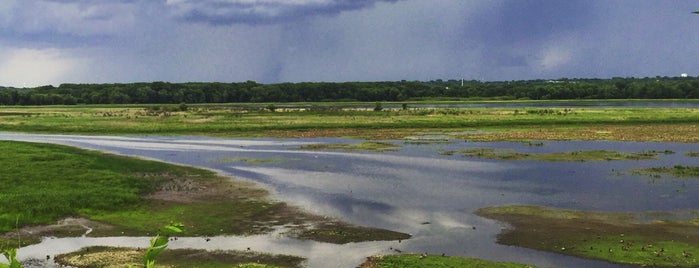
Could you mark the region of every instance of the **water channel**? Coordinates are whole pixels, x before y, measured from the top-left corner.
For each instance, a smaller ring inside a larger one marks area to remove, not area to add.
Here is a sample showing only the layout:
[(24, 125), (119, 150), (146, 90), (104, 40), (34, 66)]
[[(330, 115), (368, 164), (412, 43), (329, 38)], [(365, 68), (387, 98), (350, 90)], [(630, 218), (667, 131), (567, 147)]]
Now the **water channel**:
[[(10, 140), (55, 143), (212, 169), (228, 176), (257, 182), (272, 192), (275, 198), (304, 208), (315, 213), (339, 218), (355, 224), (389, 229), (412, 234), (413, 238), (403, 241), (355, 243), (340, 245), (290, 239), (276, 234), (247, 237), (216, 237), (206, 244), (201, 238), (180, 239), (172, 244), (173, 248), (236, 249), (252, 248), (258, 251), (307, 257), (309, 267), (355, 267), (369, 255), (394, 253), (393, 248), (408, 252), (442, 254), (526, 263), (542, 267), (620, 267), (612, 264), (515, 247), (495, 244), (495, 237), (506, 225), (473, 215), (473, 211), (481, 207), (516, 204), (530, 204), (572, 209), (610, 211), (645, 211), (699, 209), (699, 182), (695, 180), (668, 179), (656, 180), (627, 172), (634, 168), (685, 165), (696, 165), (697, 159), (685, 156), (686, 152), (699, 151), (699, 144), (587, 141), (545, 142), (540, 146), (506, 142), (482, 143), (455, 140), (444, 143), (413, 144), (402, 141), (390, 141), (401, 146), (398, 151), (380, 152), (307, 151), (298, 149), (299, 145), (323, 143), (356, 143), (361, 141), (332, 138), (300, 139), (236, 139), (184, 136), (165, 137), (149, 136), (118, 137), (0, 133), (0, 140)], [(487, 160), (451, 155), (441, 155), (439, 151), (481, 147), (514, 149), (518, 151), (543, 153), (577, 150), (612, 150), (624, 152), (659, 151), (672, 150), (674, 154), (662, 154), (653, 160), (585, 162), (554, 162)], [(87, 245), (146, 246), (149, 238), (116, 238), (82, 238), (46, 239), (43, 243), (18, 250), (20, 259), (36, 258), (73, 251)], [(270, 162), (253, 164), (237, 161), (220, 161), (235, 158), (276, 159)]]

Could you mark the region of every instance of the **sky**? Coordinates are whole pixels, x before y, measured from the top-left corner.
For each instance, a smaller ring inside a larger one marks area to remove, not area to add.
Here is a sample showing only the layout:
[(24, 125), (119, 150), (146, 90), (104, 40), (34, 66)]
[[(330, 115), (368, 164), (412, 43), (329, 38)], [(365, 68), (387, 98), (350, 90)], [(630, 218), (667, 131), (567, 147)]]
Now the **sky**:
[(238, 82), (253, 80), (262, 83), (317, 81), (338, 82), (455, 79), (494, 81), (541, 79), (677, 76), (683, 73), (699, 77), (699, 15), (691, 13), (699, 8), (699, 1), (690, 0), (379, 0), (1, 0), (0, 5), (0, 86), (28, 87), (66, 83), (120, 83), (157, 81), (178, 82)]

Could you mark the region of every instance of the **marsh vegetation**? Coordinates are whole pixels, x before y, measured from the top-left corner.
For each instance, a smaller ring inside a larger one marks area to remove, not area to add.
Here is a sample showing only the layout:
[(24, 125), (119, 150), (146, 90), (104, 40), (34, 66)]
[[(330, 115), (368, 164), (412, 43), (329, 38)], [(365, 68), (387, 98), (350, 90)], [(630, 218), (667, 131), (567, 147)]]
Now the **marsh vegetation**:
[(319, 144), (303, 145), (299, 147), (299, 149), (306, 150), (333, 150), (356, 151), (373, 151), (377, 152), (392, 151), (398, 150), (399, 146), (390, 142), (384, 142), (368, 141), (366, 142), (357, 143), (351, 144)]
[(362, 264), (359, 268), (409, 268), (432, 267), (436, 268), (459, 267), (466, 267), (464, 268), (475, 267), (504, 268), (534, 268), (534, 266), (523, 264), (504, 262), (499, 262), (476, 259), (459, 257), (446, 256), (422, 254), (404, 254), (402, 255), (389, 255), (369, 257), (366, 262)]
[(508, 223), (511, 227), (498, 235), (498, 243), (519, 246), (563, 254), (596, 259), (625, 264), (660, 267), (696, 267), (699, 263), (699, 239), (696, 221), (684, 220), (667, 220), (672, 217), (671, 213), (622, 213), (578, 211), (532, 206), (505, 206), (483, 208), (474, 212), (478, 215)]
[(660, 152), (656, 151), (648, 151), (632, 153), (625, 153), (605, 150), (583, 151), (560, 152), (548, 153), (523, 153), (510, 149), (480, 148), (469, 148), (458, 151), (441, 151), (440, 154), (451, 155), (458, 153), (464, 157), (471, 157), (488, 159), (511, 160), (529, 160), (559, 162), (573, 162), (596, 161), (634, 160), (642, 160), (653, 159), (660, 154), (671, 154), (675, 152), (669, 151)]
[(6, 131), (42, 133), (84, 134), (193, 135), (255, 137), (353, 137), (382, 140), (391, 139), (401, 139), (422, 134), (439, 132), (453, 138), (475, 141), (588, 140), (699, 142), (699, 108), (549, 108), (545, 109), (531, 108), (518, 109), (506, 108), (444, 108), (384, 109), (378, 112), (367, 109), (343, 108), (318, 111), (303, 107), (273, 112), (260, 108), (230, 105), (190, 105), (186, 111), (181, 111), (178, 107), (154, 109), (150, 106), (124, 106), (0, 107), (0, 127)]
[(658, 178), (664, 176), (662, 175), (667, 175), (679, 178), (699, 178), (699, 166), (690, 166), (676, 165), (672, 167), (658, 167), (638, 169), (632, 170), (633, 173), (644, 175), (649, 175), (649, 176)]

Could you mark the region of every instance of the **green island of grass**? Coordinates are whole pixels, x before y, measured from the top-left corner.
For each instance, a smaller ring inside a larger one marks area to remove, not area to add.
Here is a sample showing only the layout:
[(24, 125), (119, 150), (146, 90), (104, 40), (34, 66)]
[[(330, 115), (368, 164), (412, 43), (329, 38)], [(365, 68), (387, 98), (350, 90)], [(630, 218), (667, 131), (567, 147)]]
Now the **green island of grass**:
[(662, 177), (662, 175), (668, 175), (679, 178), (699, 178), (699, 166), (690, 166), (676, 165), (672, 167), (655, 167), (651, 168), (635, 169), (630, 172), (642, 175), (646, 175), (657, 178)]
[(223, 158), (213, 159), (209, 161), (216, 163), (233, 163), (237, 162), (251, 164), (260, 164), (279, 163), (284, 162), (289, 160), (291, 159), (281, 158), (257, 158), (237, 157), (225, 157)]
[(670, 154), (674, 152), (666, 151), (662, 152), (654, 151), (648, 151), (632, 153), (625, 153), (613, 151), (601, 150), (581, 151), (546, 153), (537, 154), (535, 153), (521, 153), (514, 150), (508, 149), (480, 148), (471, 148), (458, 151), (444, 151), (439, 154), (450, 155), (458, 153), (465, 157), (471, 157), (487, 159), (512, 160), (531, 160), (557, 162), (592, 161), (634, 160), (654, 159), (658, 154)]
[(398, 150), (399, 146), (389, 142), (376, 142), (369, 141), (353, 144), (319, 144), (303, 145), (299, 147), (299, 149), (306, 150), (333, 150), (356, 151), (373, 151), (377, 152), (392, 151)]
[[(182, 222), (186, 227), (186, 236), (243, 235), (268, 233), (274, 228), (285, 225), (299, 226), (287, 230), (288, 236), (334, 243), (346, 243), (363, 241), (408, 239), (410, 235), (386, 230), (356, 226), (309, 213), (281, 202), (270, 200), (268, 192), (248, 182), (222, 177), (211, 171), (85, 150), (59, 145), (0, 141), (0, 162), (3, 166), (0, 173), (0, 248), (18, 247), (16, 237), (21, 236), (22, 246), (33, 243), (46, 236), (71, 237), (85, 234), (85, 225), (94, 230), (87, 236), (150, 236), (152, 231), (173, 221)], [(322, 235), (316, 235), (315, 229), (322, 231)]]
[(672, 217), (671, 213), (616, 213), (577, 211), (534, 206), (505, 206), (503, 207), (491, 207), (478, 209), (475, 213), (480, 216), (508, 223), (511, 227), (498, 235), (497, 242), (502, 244), (518, 246), (586, 258), (603, 260), (615, 263), (659, 267), (699, 267), (699, 223), (698, 219), (676, 220), (667, 220)]
[(699, 157), (699, 152), (687, 152), (685, 155), (689, 157)]
[(534, 266), (523, 264), (504, 262), (498, 262), (469, 258), (445, 256), (421, 254), (404, 254), (400, 255), (389, 255), (369, 257), (366, 262), (362, 264), (359, 268), (421, 268), (425, 267), (438, 268), (448, 268), (452, 267), (469, 268), (487, 267), (492, 268), (533, 268)]

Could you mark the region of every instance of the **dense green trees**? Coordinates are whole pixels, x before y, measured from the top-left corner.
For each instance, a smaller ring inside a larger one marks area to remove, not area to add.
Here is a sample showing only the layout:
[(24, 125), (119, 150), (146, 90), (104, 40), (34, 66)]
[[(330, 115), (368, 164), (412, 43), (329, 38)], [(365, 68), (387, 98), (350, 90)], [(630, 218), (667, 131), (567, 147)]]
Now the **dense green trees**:
[(452, 99), (475, 98), (524, 99), (542, 100), (549, 99), (650, 99), (673, 98), (699, 98), (699, 78), (687, 77), (680, 78), (657, 77), (651, 78), (574, 79), (489, 82), (450, 80), (437, 80), (425, 82), (413, 81), (369, 82), (347, 82), (341, 83), (319, 82), (260, 84), (253, 81), (238, 83), (169, 83), (165, 82), (114, 84), (63, 84), (58, 87), (46, 86), (28, 89), (0, 88), (0, 105), (61, 105), (88, 104), (203, 103), (254, 102), (307, 102), (330, 101), (401, 101), (421, 99)]

